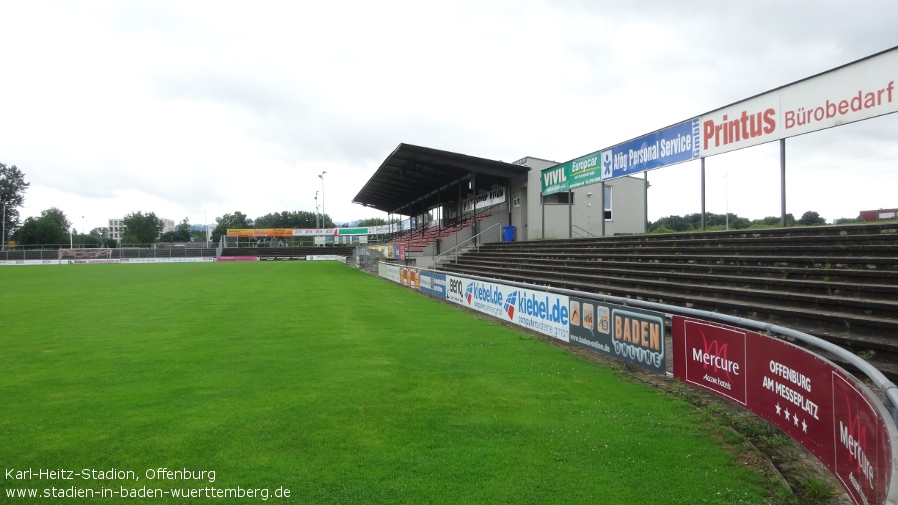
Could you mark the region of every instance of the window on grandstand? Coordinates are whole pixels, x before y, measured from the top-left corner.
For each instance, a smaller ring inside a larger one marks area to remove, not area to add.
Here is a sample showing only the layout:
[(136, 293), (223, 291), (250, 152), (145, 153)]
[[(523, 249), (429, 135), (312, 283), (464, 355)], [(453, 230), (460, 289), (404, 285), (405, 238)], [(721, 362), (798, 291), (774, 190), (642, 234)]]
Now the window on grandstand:
[(612, 220), (612, 187), (606, 185), (604, 188), (604, 220)]
[(554, 194), (542, 196), (542, 203), (547, 205), (554, 204), (562, 204), (567, 205), (569, 202), (569, 194), (570, 196), (570, 204), (574, 204), (574, 198), (572, 192), (562, 192)]

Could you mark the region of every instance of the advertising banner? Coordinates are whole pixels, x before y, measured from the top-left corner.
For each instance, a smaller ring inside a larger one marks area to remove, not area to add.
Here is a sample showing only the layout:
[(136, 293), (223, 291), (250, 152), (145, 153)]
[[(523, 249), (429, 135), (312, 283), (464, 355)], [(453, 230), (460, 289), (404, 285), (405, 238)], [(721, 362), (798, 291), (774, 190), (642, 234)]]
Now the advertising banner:
[(699, 132), (699, 118), (694, 118), (681, 123), (607, 149), (602, 151), (602, 180), (607, 180), (663, 167), (700, 158)]
[(475, 198), (471, 198), (464, 201), (463, 206), (463, 212), (471, 212), (476, 209), (483, 209), (502, 203), (506, 201), (506, 193), (504, 188), (500, 188), (492, 191), (480, 194)]
[(858, 384), (845, 372), (830, 362), (792, 344), (734, 327), (678, 316), (672, 318), (674, 376), (691, 385), (714, 393), (735, 402), (764, 419), (800, 443), (824, 464), (842, 484), (856, 504), (883, 503), (892, 471), (890, 439), (883, 420), (864, 387)]
[(385, 263), (378, 263), (378, 274), (379, 276), (397, 283), (400, 283), (400, 268), (398, 265)]
[(429, 271), (420, 271), (420, 290), (423, 292), (442, 299), (446, 299), (447, 287), (446, 275)]
[(709, 156), (891, 113), (898, 111), (898, 96), (895, 89), (895, 82), (898, 78), (898, 48), (789, 85), (701, 116), (701, 156)]
[(576, 188), (601, 182), (602, 176), (600, 169), (601, 165), (601, 152), (596, 152), (559, 165), (541, 171), (541, 195), (548, 195), (566, 191)]
[(322, 228), (320, 229), (292, 229), (291, 232), (292, 236), (333, 236), (337, 234), (337, 228)]
[(264, 229), (260, 228), (261, 229), (227, 229), (227, 236), (232, 237), (286, 237), (293, 236), (293, 229), (277, 228)]
[(356, 228), (340, 228), (336, 229), (336, 234), (341, 236), (348, 235), (369, 235), (369, 228), (365, 227), (358, 227)]
[(447, 299), (454, 302), (502, 320), (511, 322), (554, 338), (567, 342), (569, 341), (569, 301), (567, 296), (506, 286), (501, 284), (479, 281), (448, 275), (446, 279), (448, 287)]
[(665, 324), (663, 314), (591, 300), (576, 298), (570, 298), (570, 341), (586, 347), (601, 354), (639, 366), (660, 374), (666, 374)]
[(417, 290), (420, 288), (420, 270), (414, 267), (400, 267), (400, 283), (405, 286)]

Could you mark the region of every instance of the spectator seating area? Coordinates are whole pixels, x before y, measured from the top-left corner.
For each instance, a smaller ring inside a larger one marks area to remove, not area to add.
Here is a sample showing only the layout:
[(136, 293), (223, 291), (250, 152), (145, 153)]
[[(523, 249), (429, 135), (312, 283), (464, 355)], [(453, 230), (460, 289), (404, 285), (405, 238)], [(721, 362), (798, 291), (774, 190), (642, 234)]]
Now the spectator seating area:
[(898, 378), (898, 221), (880, 224), (807, 227), (762, 230), (622, 236), (597, 238), (485, 244), (439, 262), (438, 270), (497, 278), (656, 302), (734, 315), (792, 328), (840, 345), (868, 360), (893, 380)]
[[(394, 237), (388, 244), (404, 244), (406, 253), (419, 253), (424, 252), (427, 247), (460, 231), (471, 228), (475, 222), (474, 217), (468, 217), (460, 221), (450, 223), (442, 227), (434, 226), (410, 230)], [(476, 222), (481, 221), (493, 215), (490, 211), (476, 216)]]

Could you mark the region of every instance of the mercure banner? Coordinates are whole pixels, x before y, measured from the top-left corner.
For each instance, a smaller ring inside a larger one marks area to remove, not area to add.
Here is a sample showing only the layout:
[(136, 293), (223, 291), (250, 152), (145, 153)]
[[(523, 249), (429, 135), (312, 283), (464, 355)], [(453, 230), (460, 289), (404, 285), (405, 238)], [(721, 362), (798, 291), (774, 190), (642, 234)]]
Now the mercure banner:
[(789, 343), (742, 329), (716, 323), (673, 315), (672, 325), (674, 377), (689, 384), (724, 397), (748, 409), (800, 443), (827, 467), (857, 504), (883, 503), (890, 483), (892, 454), (891, 440), (884, 421), (885, 414), (874, 405), (866, 388), (833, 363)]

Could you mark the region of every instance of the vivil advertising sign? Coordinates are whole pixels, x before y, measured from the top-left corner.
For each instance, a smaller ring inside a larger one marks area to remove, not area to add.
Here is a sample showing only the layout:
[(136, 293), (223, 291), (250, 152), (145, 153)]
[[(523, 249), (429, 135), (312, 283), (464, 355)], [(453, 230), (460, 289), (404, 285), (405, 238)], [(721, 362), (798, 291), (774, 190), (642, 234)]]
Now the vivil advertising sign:
[(541, 171), (541, 195), (547, 195), (567, 191), (576, 188), (601, 182), (602, 176), (600, 171), (601, 153), (596, 152)]
[(660, 374), (666, 374), (665, 326), (663, 314), (585, 299), (570, 298), (570, 341), (586, 347), (606, 356), (628, 362)]
[(505, 321), (509, 321), (524, 327), (563, 341), (569, 341), (569, 318), (568, 297), (549, 293), (518, 288), (513, 288), (502, 284), (479, 281), (455, 276), (446, 276), (448, 288), (447, 299), (454, 302)]
[(819, 459), (842, 484), (856, 504), (884, 503), (892, 471), (891, 438), (885, 424), (887, 413), (878, 408), (866, 388), (834, 364), (792, 344), (734, 327), (678, 316), (672, 318), (674, 376), (694, 386), (719, 395), (743, 406), (797, 441)]

